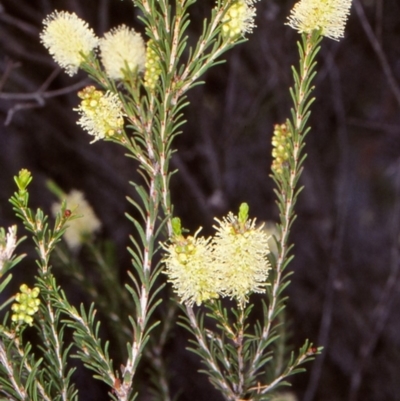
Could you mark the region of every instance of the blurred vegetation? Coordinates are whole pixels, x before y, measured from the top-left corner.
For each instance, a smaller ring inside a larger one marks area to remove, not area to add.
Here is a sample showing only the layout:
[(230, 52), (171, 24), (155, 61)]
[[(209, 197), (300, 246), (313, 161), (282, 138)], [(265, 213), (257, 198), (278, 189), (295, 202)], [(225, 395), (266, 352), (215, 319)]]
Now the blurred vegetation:
[[(295, 273), (289, 291), (288, 315), (294, 340), (300, 344), (305, 337), (325, 348), (325, 352), (308, 369), (307, 374), (294, 377), (293, 390), (302, 401), (374, 401), (399, 399), (400, 389), (400, 321), (398, 317), (400, 302), (399, 278), (400, 168), (400, 3), (396, 0), (355, 0), (344, 39), (338, 43), (325, 38), (320, 53), (315, 95), (318, 101), (314, 104), (306, 150), (308, 156), (302, 182), (305, 188), (299, 199), (297, 220), (292, 231), (296, 257), (291, 266)], [(103, 0), (2, 0), (0, 6), (0, 226), (7, 226), (15, 221), (7, 200), (13, 191), (12, 177), (21, 168), (28, 168), (35, 178), (31, 189), (32, 205), (49, 209), (55, 199), (44, 186), (50, 178), (66, 191), (76, 188), (84, 191), (104, 225), (102, 236), (113, 239), (118, 250), (117, 264), (123, 278), (129, 259), (126, 248), (131, 227), (123, 215), (129, 208), (125, 195), (135, 196), (127, 182), (136, 176), (135, 166), (116, 146), (102, 142), (90, 145), (90, 138), (76, 124), (77, 114), (71, 110), (78, 104), (77, 90), (90, 83), (83, 74), (70, 78), (56, 66), (39, 41), (42, 20), (54, 9), (73, 11), (88, 22), (99, 35), (123, 22), (143, 31), (131, 1)], [(245, 200), (260, 221), (277, 220), (270, 176), (272, 124), (284, 122), (290, 106), (291, 65), (297, 61), (296, 41), (300, 36), (284, 24), (293, 2), (286, 0), (262, 0), (257, 5), (257, 27), (247, 42), (228, 53), (226, 62), (206, 73), (205, 83), (189, 93), (190, 106), (186, 110), (184, 133), (177, 139), (173, 167), (179, 169), (172, 182), (172, 197), (176, 211), (188, 229), (203, 226), (205, 234), (211, 227), (213, 218), (235, 209)], [(172, 388), (175, 393), (182, 390), (179, 400), (219, 400), (205, 376), (196, 374), (199, 365), (194, 355), (183, 352), (187, 334), (177, 328), (166, 344), (166, 353)], [(213, 2), (205, 0), (194, 5), (189, 33), (195, 37)], [(80, 391), (86, 401), (106, 399), (104, 389), (85, 386), (85, 374), (79, 371)], [(29, 277), (29, 257), (20, 267), (20, 274)], [(70, 283), (69, 292), (76, 292), (77, 303), (85, 297)]]

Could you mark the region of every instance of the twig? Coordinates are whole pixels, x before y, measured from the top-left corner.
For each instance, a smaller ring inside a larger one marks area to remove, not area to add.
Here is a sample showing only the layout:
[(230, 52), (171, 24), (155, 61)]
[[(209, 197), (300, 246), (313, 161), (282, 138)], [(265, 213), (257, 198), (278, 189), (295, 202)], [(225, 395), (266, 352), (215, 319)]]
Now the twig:
[(354, 0), (353, 4), (361, 23), (365, 33), (367, 36), (371, 45), (377, 56), (382, 68), (383, 72), (387, 79), (389, 88), (394, 96), (399, 107), (400, 107), (400, 89), (387, 59), (380, 43), (373, 31), (372, 28), (367, 19), (363, 8), (359, 0)]
[(13, 60), (8, 60), (6, 66), (5, 70), (0, 80), (0, 93), (5, 84), (8, 79), (10, 74), (13, 69), (20, 67), (21, 63), (12, 61)]
[(335, 287), (335, 283), (338, 273), (338, 267), (340, 263), (348, 210), (349, 190), (350, 184), (348, 178), (349, 170), (349, 151), (344, 107), (343, 105), (339, 74), (333, 60), (333, 56), (330, 52), (327, 57), (328, 71), (331, 81), (335, 111), (339, 125), (337, 131), (339, 137), (340, 153), (341, 159), (339, 163), (339, 180), (336, 199), (336, 205), (337, 215), (335, 221), (337, 222), (336, 231), (331, 250), (330, 262), (328, 268), (328, 276), (326, 285), (324, 302), (322, 310), (322, 316), (317, 341), (318, 345), (324, 347), (324, 351), (315, 361), (312, 366), (310, 378), (303, 401), (309, 401), (313, 400), (317, 389), (325, 358), (328, 352), (329, 336), (332, 320)]
[(399, 249), (398, 240), (400, 232), (399, 220), (400, 218), (400, 159), (397, 163), (396, 192), (396, 202), (392, 218), (391, 235), (392, 242), (391, 251), (391, 256), (390, 273), (381, 294), (380, 300), (376, 306), (371, 316), (371, 329), (366, 332), (370, 335), (365, 337), (361, 345), (359, 355), (359, 359), (357, 364), (353, 371), (351, 379), (349, 395), (349, 401), (356, 401), (361, 384), (363, 372), (367, 363), (369, 357), (374, 349), (387, 321), (390, 311), (391, 306), (395, 298), (395, 294), (398, 290), (396, 285), (398, 281), (400, 273), (399, 258)]
[(45, 99), (61, 96), (78, 90), (87, 85), (90, 81), (86, 78), (72, 85), (59, 89), (46, 91), (47, 88), (60, 72), (60, 69), (55, 69), (41, 86), (35, 92), (27, 93), (8, 93), (0, 92), (0, 99), (9, 100), (25, 101), (34, 100), (35, 102), (18, 103), (8, 110), (6, 119), (4, 123), (6, 126), (10, 124), (15, 113), (20, 110), (41, 107), (45, 106)]

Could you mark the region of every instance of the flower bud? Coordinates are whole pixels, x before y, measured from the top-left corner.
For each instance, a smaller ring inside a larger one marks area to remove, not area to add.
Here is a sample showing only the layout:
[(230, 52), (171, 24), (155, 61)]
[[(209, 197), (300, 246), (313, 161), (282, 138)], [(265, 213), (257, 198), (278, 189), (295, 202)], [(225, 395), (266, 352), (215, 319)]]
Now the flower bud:
[(144, 86), (150, 89), (154, 89), (161, 73), (160, 59), (155, 50), (154, 49), (154, 40), (149, 40), (147, 44), (146, 51), (145, 73), (144, 76)]
[(11, 309), (14, 312), (11, 317), (12, 321), (20, 325), (24, 324), (33, 325), (33, 315), (39, 310), (40, 301), (38, 298), (40, 290), (37, 286), (31, 289), (25, 284), (23, 284), (19, 287), (21, 292), (16, 294), (15, 299), (16, 302), (12, 304)]
[(272, 165), (272, 170), (279, 174), (282, 174), (285, 163), (289, 160), (290, 152), (290, 132), (288, 129), (286, 124), (277, 125), (274, 126), (274, 131), (272, 141), (273, 148), (272, 153), (273, 160)]

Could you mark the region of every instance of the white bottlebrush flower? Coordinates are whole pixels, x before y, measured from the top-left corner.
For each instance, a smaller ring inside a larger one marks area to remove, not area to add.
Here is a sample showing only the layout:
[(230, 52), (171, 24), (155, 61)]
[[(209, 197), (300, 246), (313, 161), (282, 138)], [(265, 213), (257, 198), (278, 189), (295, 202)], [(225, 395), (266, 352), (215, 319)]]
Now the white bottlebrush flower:
[(114, 29), (104, 35), (104, 38), (100, 39), (100, 56), (106, 72), (109, 77), (113, 79), (123, 79), (124, 75), (123, 71), (127, 69), (139, 72), (144, 70), (146, 58), (146, 50), (144, 41), (141, 35), (133, 30), (124, 25), (122, 25)]
[(214, 266), (210, 244), (210, 240), (202, 237), (197, 237), (195, 233), (195, 237), (189, 236), (186, 238), (181, 235), (173, 237), (169, 244), (163, 244), (166, 254), (164, 260), (166, 268), (165, 272), (168, 277), (168, 281), (172, 283), (174, 290), (180, 298), (181, 302), (191, 306), (195, 303), (199, 305), (203, 302), (212, 299), (217, 298), (220, 290), (220, 279), (216, 273)]
[(222, 288), (221, 295), (228, 296), (237, 300), (238, 304), (242, 307), (248, 300), (248, 296), (252, 293), (264, 293), (266, 289), (266, 282), (270, 266), (267, 255), (270, 253), (268, 243), (269, 237), (262, 226), (256, 227), (255, 220), (242, 220), (231, 213), (221, 221), (217, 219), (218, 225), (215, 227), (217, 231), (213, 241), (213, 254), (218, 272), (221, 276)]
[(315, 30), (320, 30), (322, 35), (335, 40), (338, 40), (344, 36), (344, 30), (346, 22), (350, 13), (351, 4), (351, 0), (301, 0), (292, 8), (287, 24), (301, 33), (310, 33)]
[(254, 20), (256, 13), (255, 7), (253, 6), (251, 1), (239, 0), (231, 5), (224, 16), (222, 20), (222, 33), (225, 38), (230, 39), (236, 38), (247, 33), (251, 33), (255, 27)]
[(44, 28), (40, 35), (41, 41), (58, 64), (65, 69), (70, 76), (75, 75), (83, 60), (82, 54), (86, 56), (95, 48), (98, 46), (99, 39), (95, 35), (92, 29), (88, 27), (87, 23), (79, 18), (76, 14), (62, 11), (61, 12), (55, 11), (44, 20)]
[(77, 123), (85, 129), (89, 134), (94, 136), (95, 138), (92, 143), (98, 140), (111, 137), (122, 132), (124, 124), (122, 103), (117, 95), (110, 92), (105, 93), (95, 88), (94, 86), (88, 86), (77, 94), (83, 100), (77, 109), (73, 109), (80, 114), (80, 118)]
[(17, 226), (15, 225), (8, 228), (8, 232), (7, 235), (2, 227), (0, 233), (0, 277), (4, 267), (6, 263), (11, 260), (12, 256), (17, 244)]
[[(80, 217), (73, 219), (68, 222), (68, 227), (63, 237), (71, 250), (78, 250), (85, 241), (101, 228), (101, 223), (95, 214), (92, 208), (85, 198), (83, 193), (77, 190), (73, 190), (65, 196), (67, 208), (73, 212), (73, 214)], [(61, 202), (57, 202), (52, 205), (52, 210), (54, 217), (61, 209)]]

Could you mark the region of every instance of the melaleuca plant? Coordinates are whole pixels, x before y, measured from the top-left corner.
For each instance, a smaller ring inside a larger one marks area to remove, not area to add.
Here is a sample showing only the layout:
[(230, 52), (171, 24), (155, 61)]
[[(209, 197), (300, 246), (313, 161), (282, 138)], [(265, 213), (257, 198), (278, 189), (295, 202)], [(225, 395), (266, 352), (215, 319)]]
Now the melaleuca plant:
[[(290, 91), (293, 102), (290, 118), (276, 125), (272, 139), (273, 153), (271, 176), (275, 183), (280, 220), (276, 227), (276, 252), (271, 252), (269, 235), (251, 214), (247, 204), (243, 203), (238, 211), (216, 219), (214, 236), (202, 238), (200, 229), (191, 236), (183, 230), (180, 219), (174, 215), (170, 197), (171, 159), (174, 138), (180, 133), (183, 120), (182, 111), (188, 104), (185, 96), (207, 70), (221, 61), (221, 56), (232, 47), (244, 42), (254, 27), (255, 7), (252, 0), (217, 0), (193, 47), (188, 48), (187, 28), (190, 22), (190, 7), (196, 0), (134, 0), (144, 27), (145, 36), (124, 25), (112, 29), (101, 38), (82, 20), (74, 14), (57, 10), (45, 19), (40, 39), (59, 65), (71, 76), (81, 69), (94, 81), (77, 94), (81, 101), (77, 109), (77, 123), (91, 135), (91, 142), (102, 140), (120, 145), (137, 164), (142, 182), (131, 182), (138, 196), (129, 200), (138, 213), (128, 216), (134, 232), (129, 250), (132, 261), (128, 283), (121, 283), (110, 258), (110, 245), (96, 246), (94, 235), (101, 225), (80, 191), (66, 194), (54, 184), (48, 185), (61, 201), (53, 207), (54, 222), (40, 209), (34, 211), (30, 208), (28, 187), (32, 179), (30, 172), (22, 169), (15, 179), (17, 189), (11, 200), (14, 210), (32, 237), (37, 250), (37, 271), (33, 288), (21, 283), (19, 292), (0, 307), (6, 311), (0, 331), (0, 394), (9, 400), (78, 400), (78, 393), (73, 383), (74, 371), (67, 362), (72, 352), (101, 381), (108, 385), (110, 398), (114, 400), (133, 400), (138, 395), (134, 385), (140, 360), (146, 355), (152, 363), (154, 393), (158, 398), (170, 399), (166, 376), (160, 351), (173, 322), (177, 303), (183, 308), (181, 323), (192, 335), (191, 348), (204, 362), (204, 371), (224, 398), (229, 401), (272, 399), (278, 387), (285, 384), (288, 377), (302, 370), (303, 365), (321, 351), (307, 341), (295, 354), (285, 352), (284, 325), (285, 289), (289, 284), (287, 267), (292, 257), (289, 235), (295, 216), (294, 208), (300, 191), (299, 182), (305, 157), (304, 149), (311, 104), (312, 81), (315, 75), (315, 60), (323, 35), (337, 40), (342, 36), (351, 0), (301, 0), (292, 10), (287, 24), (302, 33), (298, 44), (300, 63), (293, 71), (294, 83)], [(70, 272), (95, 301), (89, 307), (73, 305), (57, 282), (50, 260), (52, 253), (69, 268)], [(12, 281), (9, 272), (21, 258), (13, 256), (18, 241), (15, 226), (0, 232), (1, 292)], [(101, 291), (85, 277), (84, 268), (72, 256), (83, 246), (87, 248), (97, 267)], [(167, 313), (160, 323), (152, 318), (162, 300), (161, 291), (167, 281), (175, 295), (174, 302), (165, 301)], [(115, 343), (100, 339), (100, 321), (95, 314), (98, 307), (115, 328)], [(37, 330), (40, 341), (34, 352), (24, 333), (31, 325)], [(116, 346), (123, 351), (123, 363), (116, 367), (108, 350)], [(72, 332), (72, 343), (65, 343), (65, 331)], [(253, 313), (256, 304), (261, 305), (262, 317)], [(154, 329), (159, 324), (161, 334), (156, 338)], [(68, 247), (59, 244), (63, 237)]]

